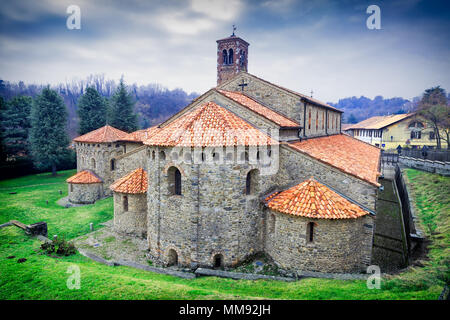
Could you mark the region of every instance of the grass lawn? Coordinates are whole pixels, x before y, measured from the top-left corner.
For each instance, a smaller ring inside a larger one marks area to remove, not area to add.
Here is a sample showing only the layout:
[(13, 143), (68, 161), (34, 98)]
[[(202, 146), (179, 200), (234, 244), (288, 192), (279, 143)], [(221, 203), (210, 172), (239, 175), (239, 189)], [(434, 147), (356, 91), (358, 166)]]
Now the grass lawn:
[[(78, 254), (69, 257), (55, 258), (39, 254), (40, 241), (26, 235), (21, 229), (12, 226), (0, 229), (0, 299), (437, 299), (442, 289), (442, 283), (437, 280), (422, 285), (410, 284), (410, 279), (400, 279), (396, 277), (382, 283), (381, 289), (368, 290), (364, 280), (351, 281), (320, 279), (306, 279), (290, 283), (264, 280), (252, 281), (236, 280), (207, 277), (190, 280), (124, 267), (109, 267), (90, 260)], [(68, 194), (65, 179), (75, 171), (62, 171), (56, 179), (47, 174), (24, 177), (0, 182), (0, 224), (15, 219), (27, 224), (43, 220), (48, 223), (49, 236), (56, 234), (69, 240), (89, 232), (89, 223), (93, 222), (97, 229), (99, 224), (113, 218), (113, 204), (111, 198), (102, 200), (93, 205), (73, 208), (63, 208), (57, 205), (55, 201)], [(71, 290), (67, 288), (66, 282), (69, 276), (66, 269), (73, 265), (79, 266), (81, 273), (81, 288)], [(27, 258), (24, 263), (16, 263), (18, 258)], [(15, 255), (14, 259), (6, 258)]]

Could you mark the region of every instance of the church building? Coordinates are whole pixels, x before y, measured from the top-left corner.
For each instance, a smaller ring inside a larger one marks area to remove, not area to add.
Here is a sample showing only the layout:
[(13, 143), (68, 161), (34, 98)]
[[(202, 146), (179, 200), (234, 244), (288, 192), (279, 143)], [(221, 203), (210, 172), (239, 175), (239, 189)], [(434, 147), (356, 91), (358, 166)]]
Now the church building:
[(281, 268), (287, 271), (356, 272), (365, 271), (371, 260), (380, 170), (380, 149), (341, 133), (342, 111), (309, 96), (287, 89), (248, 73), (249, 43), (234, 34), (217, 42), (217, 86), (204, 93), (179, 112), (157, 126), (127, 134), (107, 126), (75, 139), (78, 174), (68, 179), (69, 189), (78, 181), (91, 181), (76, 185), (74, 200), (80, 201), (80, 194), (91, 200), (99, 192), (106, 196), (112, 192), (114, 197), (114, 230), (147, 239), (149, 256), (155, 264), (189, 267), (234, 267), (258, 253), (265, 253)]

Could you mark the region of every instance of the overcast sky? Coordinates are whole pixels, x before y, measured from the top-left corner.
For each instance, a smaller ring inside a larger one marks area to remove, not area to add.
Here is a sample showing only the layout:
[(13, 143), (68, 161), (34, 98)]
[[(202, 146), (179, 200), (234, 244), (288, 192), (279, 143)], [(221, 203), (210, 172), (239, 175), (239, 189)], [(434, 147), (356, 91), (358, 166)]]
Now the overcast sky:
[[(231, 35), (233, 23), (237, 26), (236, 34), (249, 42), (249, 72), (286, 87), (307, 94), (312, 90), (318, 100), (336, 102), (339, 98), (364, 95), (371, 98), (377, 95), (388, 97), (400, 96), (410, 98), (419, 95), (428, 87), (439, 85), (450, 91), (450, 1), (429, 1), (407, 0), (373, 1), (285, 0), (271, 1), (219, 0), (215, 1), (199, 0), (172, 1), (142, 0), (125, 1), (87, 0), (15, 0), (2, 2), (0, 8), (0, 78), (6, 80), (53, 84), (76, 78), (84, 78), (91, 74), (105, 74), (106, 78), (118, 80), (123, 73), (126, 82), (140, 84), (159, 83), (172, 89), (177, 87), (201, 93), (216, 85), (216, 40)], [(381, 10), (381, 30), (369, 30), (366, 25), (367, 6), (377, 4)], [(66, 26), (67, 15), (66, 10), (69, 5), (78, 5), (81, 10), (81, 30), (68, 30)]]

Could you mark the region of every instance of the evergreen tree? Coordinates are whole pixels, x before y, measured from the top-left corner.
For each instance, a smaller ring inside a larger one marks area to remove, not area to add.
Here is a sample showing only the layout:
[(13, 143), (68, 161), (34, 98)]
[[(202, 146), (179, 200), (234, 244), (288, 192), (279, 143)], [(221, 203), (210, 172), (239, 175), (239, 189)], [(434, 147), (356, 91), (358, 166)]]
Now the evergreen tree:
[(113, 96), (111, 97), (110, 106), (108, 114), (108, 123), (112, 126), (118, 129), (128, 132), (134, 131), (138, 129), (138, 121), (137, 116), (134, 111), (134, 102), (131, 96), (127, 91), (126, 86), (121, 78), (119, 86)]
[(93, 130), (100, 128), (106, 124), (107, 110), (107, 105), (105, 100), (94, 87), (88, 87), (83, 95), (79, 98), (78, 103), (78, 115), (80, 120), (79, 125), (79, 134), (82, 135)]
[(31, 120), (30, 141), (33, 160), (36, 166), (41, 169), (46, 169), (50, 167), (54, 176), (56, 175), (56, 171), (57, 165), (67, 157), (69, 141), (66, 131), (67, 117), (67, 111), (63, 99), (53, 90), (48, 86), (42, 90), (41, 94), (37, 96), (32, 105), (31, 112)]
[(3, 135), (5, 151), (7, 156), (16, 156), (27, 157), (29, 154), (29, 144), (28, 140), (29, 136), (29, 131), (31, 127), (30, 114), (32, 103), (32, 98), (27, 96), (16, 96), (7, 103), (5, 112), (2, 118), (2, 127), (4, 131)]
[[(4, 135), (3, 120), (6, 107), (6, 105), (3, 98), (1, 96), (0, 98), (0, 163), (4, 162), (6, 159), (6, 153), (3, 138)], [(1, 82), (0, 84), (1, 86)]]

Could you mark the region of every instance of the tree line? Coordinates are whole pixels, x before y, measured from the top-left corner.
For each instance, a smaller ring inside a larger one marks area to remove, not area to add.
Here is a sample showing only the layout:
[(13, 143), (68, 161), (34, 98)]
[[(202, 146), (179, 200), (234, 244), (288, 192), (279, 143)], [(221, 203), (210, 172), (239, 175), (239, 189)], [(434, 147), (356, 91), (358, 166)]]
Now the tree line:
[[(29, 165), (40, 171), (51, 170), (55, 176), (57, 169), (64, 169), (76, 167), (74, 151), (70, 147), (70, 139), (67, 131), (68, 115), (68, 110), (63, 98), (56, 90), (46, 86), (34, 97), (23, 95), (15, 96), (8, 100), (0, 96), (0, 168), (3, 177), (30, 172)], [(117, 87), (109, 99), (102, 96), (94, 86), (86, 87), (77, 101), (77, 113), (79, 120), (78, 134), (81, 135), (108, 124), (126, 132), (131, 132), (138, 129), (138, 116), (134, 110), (135, 103), (122, 78)]]
[[(199, 95), (196, 93), (187, 93), (181, 89), (176, 89), (170, 90), (158, 84), (153, 83), (144, 85), (131, 84), (127, 86), (128, 92), (135, 103), (134, 110), (138, 116), (138, 123), (139, 127), (144, 128), (158, 124), (180, 110)], [(105, 79), (104, 75), (89, 75), (84, 79), (73, 79), (64, 83), (60, 83), (51, 87), (63, 98), (67, 107), (68, 115), (67, 131), (71, 139), (79, 135), (79, 130), (78, 101), (86, 92), (87, 88), (94, 88), (104, 99), (109, 100), (117, 90), (120, 85), (120, 81), (118, 82), (109, 79)], [(17, 96), (25, 96), (36, 97), (42, 90), (46, 86), (33, 84), (25, 84), (23, 81), (15, 82), (4, 81), (0, 79), (0, 96), (7, 100), (9, 100)]]

